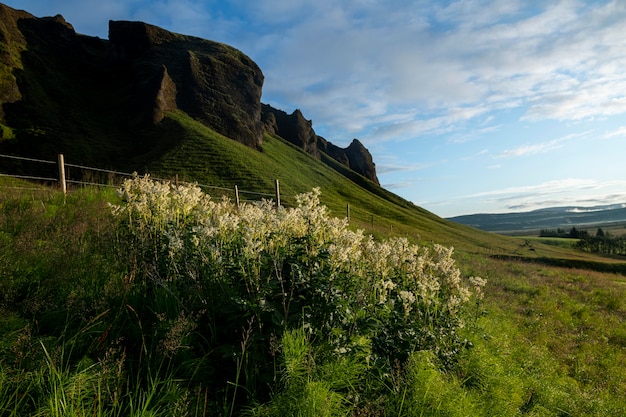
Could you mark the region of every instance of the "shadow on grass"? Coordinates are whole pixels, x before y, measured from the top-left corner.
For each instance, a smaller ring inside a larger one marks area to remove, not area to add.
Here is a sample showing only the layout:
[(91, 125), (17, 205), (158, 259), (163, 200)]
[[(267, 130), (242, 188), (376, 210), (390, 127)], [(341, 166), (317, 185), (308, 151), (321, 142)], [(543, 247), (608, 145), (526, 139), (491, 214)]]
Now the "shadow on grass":
[(626, 276), (626, 262), (622, 263), (608, 263), (580, 260), (543, 257), (531, 257), (512, 255), (502, 255), (497, 254), (489, 256), (493, 259), (531, 263), (543, 264), (544, 265), (569, 268), (584, 269), (608, 273), (616, 273)]

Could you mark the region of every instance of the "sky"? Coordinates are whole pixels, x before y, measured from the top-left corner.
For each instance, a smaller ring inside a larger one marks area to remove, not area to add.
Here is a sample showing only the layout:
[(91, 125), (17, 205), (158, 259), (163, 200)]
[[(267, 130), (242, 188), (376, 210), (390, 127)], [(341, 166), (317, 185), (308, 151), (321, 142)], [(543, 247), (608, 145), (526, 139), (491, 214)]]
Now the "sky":
[(343, 148), (357, 137), (372, 154), (381, 186), (442, 217), (476, 213), (518, 212), (557, 206), (591, 206), (626, 202), (626, 1), (475, 0), (439, 1), (407, 0), (119, 0), (0, 0), (12, 8), (23, 9), (39, 17), (61, 14), (79, 33), (108, 39), (108, 20), (139, 20), (176, 32), (229, 44), (252, 58), (265, 74), (262, 101), (290, 113), (299, 108), (318, 134)]

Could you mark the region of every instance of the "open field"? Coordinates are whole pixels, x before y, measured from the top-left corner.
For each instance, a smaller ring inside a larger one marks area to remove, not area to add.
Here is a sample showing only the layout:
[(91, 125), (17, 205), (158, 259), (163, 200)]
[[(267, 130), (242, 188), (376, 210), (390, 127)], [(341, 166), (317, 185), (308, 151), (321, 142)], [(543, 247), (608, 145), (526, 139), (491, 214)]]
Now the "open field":
[[(569, 415), (613, 416), (626, 414), (626, 372), (622, 371), (626, 358), (626, 276), (598, 271), (600, 265), (619, 267), (624, 262), (577, 252), (551, 241), (501, 237), (478, 233), (453, 255), (463, 275), (487, 278), (483, 301), (465, 308), (466, 326), (460, 332), (474, 347), (460, 351), (454, 365), (443, 369), (428, 351), (412, 354), (407, 366), (385, 377), (372, 368), (366, 371), (327, 361), (319, 350), (315, 357), (318, 368), (307, 368), (308, 388), (319, 390), (305, 395), (298, 385), (281, 385), (286, 391), (243, 406), (234, 407), (233, 390), (224, 389), (222, 401), (211, 396), (206, 385), (189, 385), (183, 376), (191, 374), (180, 369), (170, 369), (157, 347), (146, 345), (141, 356), (129, 357), (131, 350), (121, 351), (121, 326), (130, 326), (141, 336), (138, 307), (142, 292), (132, 291), (134, 267), (123, 262), (125, 258), (117, 245), (119, 231), (106, 203), (119, 201), (113, 191), (79, 190), (64, 197), (57, 192), (2, 188), (0, 203), (0, 322), (0, 407), (3, 415), (24, 415), (22, 409), (40, 415), (110, 415), (202, 415), (278, 415), (311, 395), (337, 399), (334, 415), (560, 416)], [(329, 365), (354, 376), (352, 392), (335, 374), (329, 374)], [(549, 265), (548, 259), (579, 264), (578, 268)], [(24, 182), (2, 179), (2, 187), (25, 186)], [(198, 373), (206, 364), (189, 362)], [(189, 323), (173, 315), (172, 325)], [(383, 229), (377, 232), (382, 240), (391, 232)], [(124, 402), (129, 408), (115, 408)]]

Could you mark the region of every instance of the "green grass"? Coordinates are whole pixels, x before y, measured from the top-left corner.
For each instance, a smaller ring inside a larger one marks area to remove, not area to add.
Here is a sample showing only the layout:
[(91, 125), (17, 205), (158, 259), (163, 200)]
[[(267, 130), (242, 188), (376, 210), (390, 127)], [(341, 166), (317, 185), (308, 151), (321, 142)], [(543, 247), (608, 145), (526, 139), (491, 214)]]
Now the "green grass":
[[(452, 416), (580, 415), (609, 416), (626, 414), (626, 372), (622, 369), (626, 359), (626, 277), (618, 274), (491, 258), (484, 250), (490, 241), (468, 246), (455, 258), (465, 274), (484, 276), (488, 281), (484, 302), (466, 313), (472, 318), (464, 333), (474, 346), (462, 355), (456, 368), (444, 373), (427, 353), (415, 353), (407, 372), (400, 372), (387, 382), (356, 363), (334, 363), (313, 351), (303, 335), (294, 334), (281, 342), (292, 345), (284, 359), (286, 373), (273, 401), (244, 410), (251, 415), (287, 415), (291, 412), (309, 413), (360, 411), (361, 415)], [(132, 323), (136, 316), (123, 305), (132, 301), (120, 299), (119, 311), (102, 310), (102, 293), (114, 298), (131, 278), (108, 243), (114, 238), (106, 203), (117, 199), (110, 191), (83, 190), (64, 197), (58, 192), (3, 188), (0, 210), (0, 282), (2, 297), (0, 308), (0, 406), (4, 415), (82, 415), (87, 411), (93, 415), (173, 415), (175, 407), (186, 407), (190, 415), (230, 415), (229, 403), (211, 403), (202, 386), (188, 390), (163, 363), (142, 359), (131, 368), (118, 368), (123, 353), (114, 349), (98, 352), (96, 343), (107, 333), (111, 317), (127, 317), (117, 323)], [(564, 246), (542, 246), (532, 241), (533, 247), (543, 255), (600, 262), (616, 262), (573, 252)], [(123, 393), (129, 399), (123, 409), (111, 405), (111, 399)], [(28, 186), (25, 182), (3, 179), (2, 186)], [(508, 244), (520, 253), (526, 250), (521, 239)], [(357, 401), (350, 390), (357, 387), (368, 396)]]
[[(174, 178), (177, 174), (180, 180), (196, 181), (200, 184), (222, 187), (232, 190), (236, 184), (240, 190), (262, 193), (272, 199), (274, 194), (274, 180), (279, 179), (282, 202), (288, 206), (294, 204), (293, 196), (319, 186), (322, 192), (321, 200), (336, 217), (345, 217), (349, 204), (351, 224), (381, 237), (393, 234), (410, 237), (417, 241), (430, 242), (444, 242), (459, 249), (475, 252), (480, 251), (512, 252), (517, 245), (512, 239), (449, 222), (383, 189), (328, 157), (323, 156), (324, 162), (315, 159), (301, 150), (278, 137), (265, 135), (262, 153), (224, 137), (180, 112), (169, 114), (149, 135), (152, 141), (152, 151), (137, 162), (135, 168), (140, 172), (151, 172), (155, 177)], [(258, 199), (259, 196), (242, 194), (242, 198)], [(209, 188), (208, 193), (220, 193)], [(234, 193), (228, 192), (230, 198), (234, 198)]]
[[(287, 205), (291, 195), (320, 186), (323, 200), (337, 216), (344, 217), (346, 204), (350, 203), (352, 227), (361, 227), (378, 236), (403, 235), (427, 245), (433, 242), (457, 246), (456, 260), (465, 275), (480, 275), (488, 280), (484, 301), (465, 313), (472, 318), (463, 334), (474, 346), (460, 355), (458, 365), (444, 373), (430, 354), (416, 351), (407, 368), (387, 376), (364, 370), (362, 364), (334, 362), (320, 351), (313, 350), (304, 336), (296, 333), (278, 342), (291, 345), (288, 355), (277, 358), (277, 369), (284, 369), (271, 396), (238, 411), (252, 415), (324, 414), (331, 415), (465, 416), (559, 416), (576, 415), (609, 416), (626, 414), (626, 373), (622, 372), (626, 357), (626, 277), (608, 270), (623, 271), (624, 261), (578, 252), (559, 240), (503, 237), (447, 222), (344, 170), (342, 166), (319, 162), (279, 138), (266, 136), (262, 154), (223, 138), (179, 113), (166, 118), (163, 135), (178, 134), (177, 144), (155, 136), (159, 158), (148, 167), (159, 176), (172, 176), (230, 188), (236, 183), (241, 189), (273, 194), (273, 179), (278, 177)], [(117, 232), (107, 204), (118, 200), (111, 190), (82, 189), (63, 196), (60, 192), (0, 176), (0, 415), (183, 415), (231, 415), (231, 397), (216, 400), (205, 386), (187, 386), (183, 377), (192, 375), (206, 365), (194, 360), (184, 364), (184, 369), (173, 369), (160, 359), (150, 357), (150, 338), (142, 332), (142, 313), (128, 308), (141, 296), (126, 290), (135, 277), (113, 245)], [(128, 362), (116, 325), (135, 328), (132, 340), (143, 354)], [(171, 297), (157, 291), (161, 305), (171, 304)], [(238, 389), (239, 399), (246, 399), (245, 391)]]

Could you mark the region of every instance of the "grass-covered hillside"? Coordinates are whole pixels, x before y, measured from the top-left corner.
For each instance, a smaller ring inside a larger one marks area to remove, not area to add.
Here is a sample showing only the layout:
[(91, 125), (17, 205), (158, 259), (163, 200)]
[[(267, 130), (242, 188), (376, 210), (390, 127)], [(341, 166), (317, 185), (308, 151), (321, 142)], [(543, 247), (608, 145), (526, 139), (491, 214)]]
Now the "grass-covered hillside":
[[(331, 159), (323, 156), (325, 164), (278, 137), (266, 135), (260, 152), (223, 137), (182, 113), (170, 113), (154, 132), (155, 154), (146, 156), (145, 164), (137, 164), (157, 177), (173, 178), (176, 174), (180, 179), (232, 189), (237, 185), (244, 198), (259, 198), (253, 195), (246, 196), (243, 190), (266, 194), (266, 198), (273, 198), (276, 178), (279, 180), (282, 203), (293, 206), (293, 196), (319, 186), (322, 200), (335, 217), (346, 217), (349, 204), (351, 224), (381, 235), (395, 234), (412, 237), (422, 241), (445, 242), (456, 247), (477, 250), (482, 246), (491, 250), (506, 252), (514, 251), (517, 242), (446, 221), (427, 211), (378, 186)], [(157, 147), (159, 143), (169, 143), (165, 149)]]
[[(376, 241), (356, 231), (358, 225), (335, 220), (316, 204), (314, 193), (278, 212), (270, 206), (244, 205), (240, 211), (218, 199), (207, 200), (195, 189), (136, 183), (121, 197), (110, 189), (77, 189), (64, 196), (58, 190), (32, 190), (34, 184), (0, 177), (0, 408), (2, 415), (115, 416), (295, 415), (396, 416), (614, 416), (626, 413), (625, 335), (626, 279), (623, 275), (597, 271), (601, 265), (619, 265), (620, 260), (600, 258), (534, 240), (499, 237), (450, 224), (422, 210), (391, 205), (387, 196), (364, 191), (316, 161), (309, 175), (323, 173), (320, 196), (343, 215), (344, 193), (381, 210), (377, 215), (395, 227), (375, 227)], [(262, 164), (285, 170), (305, 188), (307, 175), (294, 171), (271, 149), (289, 147), (277, 138), (267, 138)], [(578, 268), (549, 265), (548, 259), (576, 259)], [(181, 149), (172, 148), (169, 157), (183, 162), (186, 136), (181, 136)], [(454, 253), (437, 252), (433, 242), (462, 247)], [(308, 157), (291, 147), (293, 159)], [(527, 255), (543, 262), (521, 262)], [(210, 136), (196, 135), (195, 140), (211, 141)], [(366, 229), (371, 227), (366, 218), (360, 221)], [(285, 180), (284, 189), (297, 186)], [(384, 209), (395, 214), (383, 218)]]

